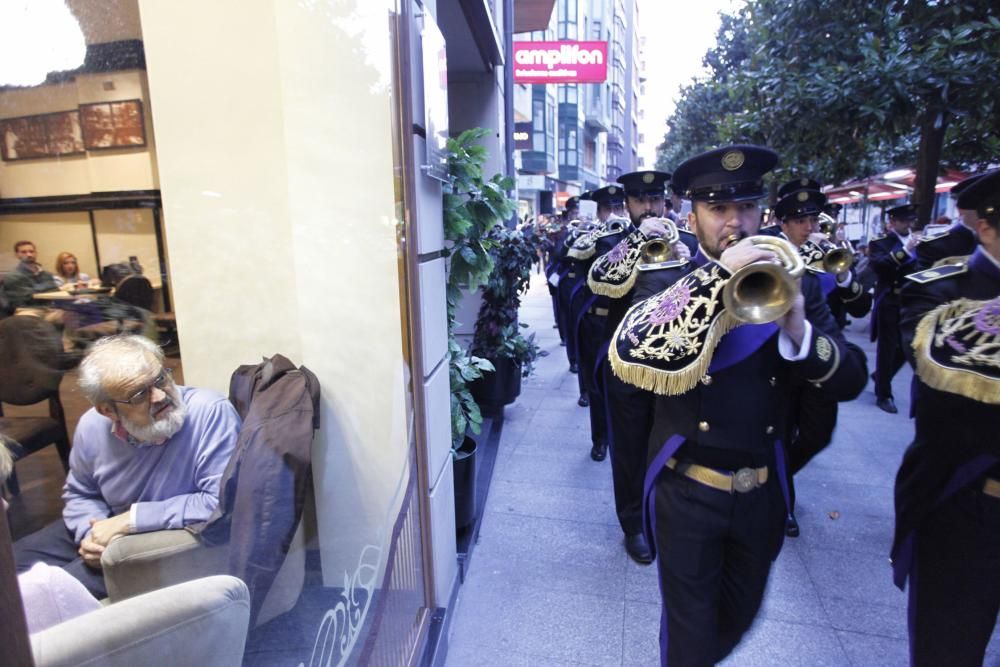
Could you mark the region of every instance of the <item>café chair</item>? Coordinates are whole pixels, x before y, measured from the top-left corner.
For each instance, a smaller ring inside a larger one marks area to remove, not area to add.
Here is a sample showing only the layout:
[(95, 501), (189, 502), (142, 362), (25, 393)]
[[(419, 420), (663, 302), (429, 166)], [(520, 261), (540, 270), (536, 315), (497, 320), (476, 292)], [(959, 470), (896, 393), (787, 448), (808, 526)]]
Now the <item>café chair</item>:
[(237, 667), (242, 664), (250, 614), (250, 598), (246, 585), (236, 577), (222, 575), (202, 578), (157, 590), (91, 611), (30, 635), (31, 649), (36, 667), (69, 667), (79, 665), (100, 665), (104, 667), (133, 667), (137, 665), (203, 665)]
[(154, 294), (153, 288), (148, 278), (144, 276), (135, 274), (126, 276), (119, 281), (115, 287), (114, 298), (129, 304), (143, 309), (148, 311), (152, 309)]
[[(39, 318), (15, 316), (0, 320), (0, 436), (17, 444), (10, 449), (15, 453), (15, 461), (50, 444), (55, 444), (64, 469), (68, 469), (70, 446), (63, 407), (60, 400), (59, 388), (64, 372), (64, 355), (61, 336), (55, 326)], [(33, 405), (42, 401), (48, 401), (49, 416), (8, 417), (3, 415), (2, 403), (20, 406)], [(19, 489), (16, 473), (12, 472), (6, 483), (10, 495), (18, 495)]]

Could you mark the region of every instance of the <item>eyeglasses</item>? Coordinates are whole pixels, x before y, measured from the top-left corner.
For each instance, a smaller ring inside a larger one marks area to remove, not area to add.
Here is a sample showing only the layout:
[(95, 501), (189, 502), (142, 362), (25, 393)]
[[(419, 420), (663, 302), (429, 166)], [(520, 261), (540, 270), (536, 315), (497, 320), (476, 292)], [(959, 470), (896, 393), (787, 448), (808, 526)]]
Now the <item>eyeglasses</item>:
[(125, 400), (120, 400), (112, 399), (114, 403), (126, 404), (134, 406), (139, 405), (149, 400), (153, 388), (163, 389), (172, 383), (172, 369), (164, 367), (156, 378), (148, 385), (134, 394), (129, 398)]

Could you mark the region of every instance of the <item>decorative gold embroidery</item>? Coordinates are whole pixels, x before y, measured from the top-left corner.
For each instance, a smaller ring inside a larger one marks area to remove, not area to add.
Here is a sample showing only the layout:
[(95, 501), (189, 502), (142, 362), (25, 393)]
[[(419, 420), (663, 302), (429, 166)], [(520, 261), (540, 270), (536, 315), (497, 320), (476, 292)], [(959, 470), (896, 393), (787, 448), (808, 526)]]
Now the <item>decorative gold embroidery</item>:
[(612, 250), (597, 258), (592, 265), (588, 277), (588, 286), (596, 294), (613, 298), (622, 298), (633, 288), (636, 278), (635, 266), (641, 255), (641, 248), (645, 238), (640, 232), (634, 231), (621, 240)]
[(916, 360), (917, 372), (923, 382), (938, 390), (961, 395), (981, 402), (1000, 405), (1000, 297), (987, 301), (960, 299), (939, 306), (923, 317), (918, 325), (913, 344)]
[(730, 275), (720, 265), (713, 263), (684, 276), (664, 291), (633, 306), (628, 312), (616, 331), (609, 349), (609, 359), (614, 373), (625, 382), (664, 395), (681, 394), (693, 388), (708, 369), (716, 345), (722, 336), (740, 323), (725, 312), (722, 305), (721, 293)]
[(816, 338), (816, 349), (818, 357), (821, 361), (826, 362), (831, 358), (832, 352), (832, 347), (828, 339), (822, 335)]

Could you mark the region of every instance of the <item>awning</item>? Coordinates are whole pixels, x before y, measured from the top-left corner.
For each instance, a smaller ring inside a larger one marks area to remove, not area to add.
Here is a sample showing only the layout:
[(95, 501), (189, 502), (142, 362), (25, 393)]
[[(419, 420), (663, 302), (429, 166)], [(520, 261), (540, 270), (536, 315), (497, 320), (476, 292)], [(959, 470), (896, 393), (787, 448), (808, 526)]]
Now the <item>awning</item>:
[(514, 21), (513, 34), (546, 30), (551, 20), (555, 0), (513, 0)]
[[(912, 195), (915, 179), (915, 170), (907, 168), (888, 171), (865, 179), (852, 180), (837, 186), (829, 186), (823, 189), (830, 203), (848, 204), (861, 202), (866, 196), (870, 202), (891, 201), (908, 198)], [(947, 169), (937, 178), (936, 193), (947, 192), (956, 184), (972, 174)]]

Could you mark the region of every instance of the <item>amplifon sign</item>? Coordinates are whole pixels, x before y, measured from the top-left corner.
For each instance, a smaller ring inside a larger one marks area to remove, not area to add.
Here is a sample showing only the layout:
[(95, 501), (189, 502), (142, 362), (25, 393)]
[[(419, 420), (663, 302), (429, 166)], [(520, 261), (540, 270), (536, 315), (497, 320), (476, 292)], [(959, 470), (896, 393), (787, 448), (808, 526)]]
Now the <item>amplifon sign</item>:
[(596, 41), (518, 42), (513, 42), (514, 78), (515, 83), (534, 84), (557, 83), (601, 83), (607, 80), (607, 42)]

